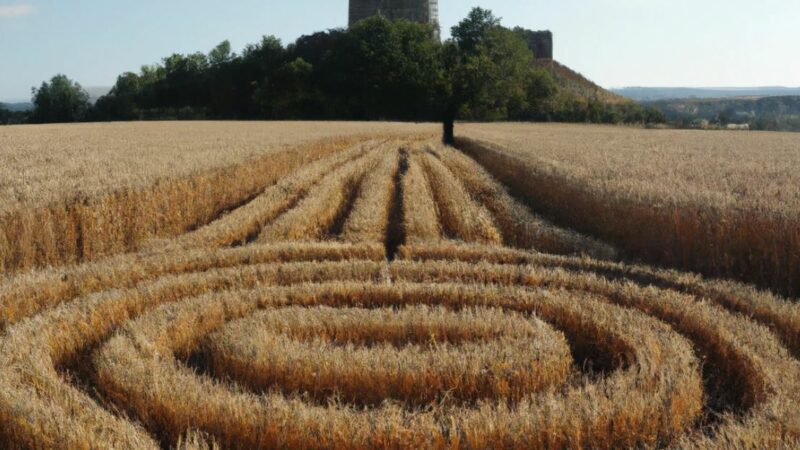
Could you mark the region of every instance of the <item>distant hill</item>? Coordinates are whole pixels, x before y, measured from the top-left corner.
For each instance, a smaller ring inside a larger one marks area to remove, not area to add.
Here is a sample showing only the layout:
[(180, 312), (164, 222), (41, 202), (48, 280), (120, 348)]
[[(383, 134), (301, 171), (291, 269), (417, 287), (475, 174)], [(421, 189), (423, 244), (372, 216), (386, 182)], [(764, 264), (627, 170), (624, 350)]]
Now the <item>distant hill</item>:
[(28, 111), (33, 109), (33, 105), (28, 102), (6, 103), (0, 102), (0, 108), (5, 109), (12, 112), (17, 112)]
[(554, 60), (544, 59), (537, 59), (534, 63), (535, 67), (541, 68), (547, 70), (553, 77), (560, 90), (570, 93), (583, 100), (595, 98), (606, 104), (623, 104), (632, 102), (629, 99), (601, 87), (579, 73), (560, 63)]
[(669, 121), (685, 126), (705, 127), (709, 124), (725, 125), (730, 124), (748, 124), (751, 129), (778, 131), (800, 131), (800, 96), (769, 96), (758, 98), (718, 98), (710, 99), (702, 98), (643, 101), (644, 105), (658, 108), (664, 113)]
[(690, 88), (680, 87), (674, 88), (652, 87), (624, 87), (626, 88), (612, 89), (610, 90), (619, 95), (638, 101), (648, 101), (678, 99), (703, 98), (760, 98), (778, 96), (785, 96), (800, 95), (800, 88), (774, 87), (750, 87), (716, 88), (712, 87), (706, 88)]

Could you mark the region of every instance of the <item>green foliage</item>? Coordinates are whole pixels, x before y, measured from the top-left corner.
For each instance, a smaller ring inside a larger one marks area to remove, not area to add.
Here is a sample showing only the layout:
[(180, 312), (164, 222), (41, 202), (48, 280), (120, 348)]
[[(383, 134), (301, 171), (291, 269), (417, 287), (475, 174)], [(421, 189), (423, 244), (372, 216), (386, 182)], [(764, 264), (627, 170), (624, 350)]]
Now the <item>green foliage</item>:
[(552, 120), (551, 100), (558, 92), (558, 88), (556, 83), (550, 73), (542, 69), (534, 69), (528, 73), (525, 83), (525, 97), (519, 102), (514, 103), (509, 111), (509, 118), (516, 120)]
[(452, 136), (455, 120), (538, 120), (545, 121), (648, 122), (657, 116), (633, 105), (609, 106), (596, 99), (580, 99), (558, 87), (550, 72), (535, 67), (525, 33), (503, 27), (490, 10), (475, 7), (467, 17), (452, 29), (452, 39), (441, 43), (433, 26), (402, 20), (394, 21), (378, 16), (361, 21), (348, 30), (336, 29), (301, 37), (287, 47), (274, 36), (265, 36), (257, 43), (246, 46), (239, 55), (233, 52), (229, 41), (223, 41), (207, 53), (174, 54), (153, 65), (143, 66), (139, 72), (121, 74), (109, 94), (100, 98), (87, 115), (88, 98), (77, 85), (59, 76), (36, 92), (41, 106), (35, 116), (37, 121), (188, 119), (216, 118), (229, 119), (333, 119), (443, 121), (447, 135)]
[(525, 42), (514, 32), (499, 25), (500, 21), (490, 11), (475, 7), (466, 18), (451, 30), (452, 40), (444, 44), (443, 56), (446, 84), (444, 95), (444, 141), (452, 142), (454, 120), (460, 116), (467, 119), (500, 120), (507, 118), (511, 109), (523, 109), (527, 106), (531, 78), (533, 55)]
[(526, 103), (531, 69), (532, 54), (523, 41), (506, 29), (498, 27), (486, 28), (483, 38), (470, 50), (462, 50), (458, 41), (456, 43), (460, 54), (455, 65), (450, 68), (453, 82), (453, 99), (461, 104), (460, 108), (464, 118), (472, 119), (481, 118), (485, 120), (500, 120), (507, 117), (509, 106)]
[(108, 94), (98, 99), (92, 112), (92, 118), (99, 118), (107, 120), (131, 120), (139, 118), (139, 110), (137, 105), (137, 101), (141, 94), (143, 81), (141, 77), (134, 73), (128, 72), (119, 76), (114, 86)]
[(90, 107), (89, 95), (78, 83), (71, 80), (64, 75), (56, 75), (49, 82), (43, 82), (39, 88), (32, 89), (33, 101), (35, 108), (31, 118), (32, 122), (41, 123), (66, 122), (76, 122), (84, 119)]
[(4, 106), (1, 102), (0, 104), (0, 125), (6, 125), (24, 123), (27, 119), (27, 112), (21, 111), (12, 111)]
[(19, 105), (5, 105), (0, 102), (0, 125), (10, 125), (28, 123), (31, 112), (26, 108)]
[(216, 47), (209, 52), (208, 59), (209, 63), (213, 66), (219, 66), (223, 64), (227, 63), (235, 56), (232, 52), (231, 45), (229, 41), (225, 40)]
[(432, 27), (403, 20), (392, 22), (380, 15), (359, 22), (346, 33), (332, 55), (342, 76), (340, 92), (352, 99), (358, 99), (358, 103), (352, 104), (351, 111), (359, 118), (433, 119), (432, 108), (436, 106), (438, 82), (441, 78), (440, 45), (433, 39), (434, 31)]
[(500, 27), (500, 19), (494, 16), (492, 11), (478, 7), (474, 7), (470, 12), (467, 17), (458, 24), (451, 28), (451, 35), (453, 40), (458, 46), (460, 50), (466, 54), (474, 54), (478, 52), (477, 46), (486, 40), (487, 32), (491, 29), (495, 29)]
[(774, 131), (800, 131), (800, 96), (781, 96), (758, 98), (686, 99), (662, 100), (644, 103), (652, 109), (663, 111), (663, 116), (671, 123), (678, 127), (687, 128), (723, 128), (730, 124), (748, 124), (750, 129)]

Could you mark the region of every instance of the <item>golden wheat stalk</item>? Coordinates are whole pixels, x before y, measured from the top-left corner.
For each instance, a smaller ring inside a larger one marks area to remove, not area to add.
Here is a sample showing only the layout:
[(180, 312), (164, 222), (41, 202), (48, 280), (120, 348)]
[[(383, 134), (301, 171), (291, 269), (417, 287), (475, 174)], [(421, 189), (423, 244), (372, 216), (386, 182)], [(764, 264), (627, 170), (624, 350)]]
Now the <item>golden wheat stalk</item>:
[[(785, 142), (771, 142), (778, 150), (767, 149), (765, 142), (750, 142), (754, 147), (743, 147), (741, 142), (730, 142), (722, 153), (708, 150), (720, 146), (716, 143), (681, 142), (688, 136), (675, 136), (675, 140), (656, 141), (637, 148), (618, 149), (621, 142), (638, 142), (629, 138), (608, 140), (604, 133), (558, 153), (551, 148), (530, 149), (532, 140), (516, 140), (496, 135), (488, 139), (459, 139), (458, 146), (519, 195), (524, 197), (538, 210), (551, 216), (560, 223), (609, 242), (630, 256), (654, 264), (696, 271), (711, 277), (731, 277), (771, 289), (783, 295), (794, 296), (800, 294), (800, 220), (796, 204), (789, 202), (797, 182), (786, 175), (786, 157), (794, 153), (785, 148)], [(681, 151), (668, 150), (676, 143), (681, 143)], [(563, 140), (558, 140), (551, 147), (563, 147)], [(572, 130), (576, 137), (584, 135), (580, 130)], [(692, 157), (681, 159), (675, 155), (688, 155)], [(752, 152), (758, 147), (764, 152)]]
[(431, 193), (430, 186), (420, 162), (420, 157), (412, 153), (408, 160), (408, 169), (402, 181), (402, 189), (403, 225), (406, 242), (422, 244), (428, 242), (434, 242), (442, 239), (442, 233), (435, 202)]
[(132, 288), (141, 283), (154, 281), (166, 275), (186, 274), (246, 265), (253, 265), (286, 261), (300, 262), (311, 261), (358, 261), (363, 260), (380, 261), (384, 259), (384, 251), (371, 245), (343, 245), (335, 243), (282, 243), (213, 250), (193, 250), (178, 252), (121, 255), (102, 262), (90, 263), (66, 269), (49, 269), (18, 276), (0, 283), (0, 330), (29, 317), (77, 297), (119, 288)]
[(346, 242), (359, 243), (383, 243), (386, 238), (395, 186), (395, 176), (399, 170), (400, 156), (397, 148), (388, 149), (376, 168), (368, 173), (360, 187), (351, 212), (347, 218), (342, 231), (342, 240)]
[[(30, 207), (21, 206), (0, 215), (0, 273), (50, 265), (54, 266), (98, 259), (113, 254), (136, 250), (149, 239), (166, 236), (175, 236), (211, 221), (220, 214), (232, 208), (292, 171), (315, 159), (333, 154), (351, 145), (359, 139), (350, 137), (309, 143), (295, 147), (292, 151), (278, 152), (257, 158), (248, 158), (230, 166), (209, 170), (198, 170), (180, 177), (171, 176), (155, 180), (145, 177), (139, 182), (133, 174), (121, 174), (117, 177), (120, 184), (132, 177), (135, 181), (130, 187), (96, 186), (92, 189), (71, 187), (79, 181), (63, 179), (65, 191), (77, 190), (72, 197), (52, 199), (44, 205), (34, 204)], [(45, 198), (63, 189), (55, 189), (51, 192), (37, 192), (36, 196)]]
[(492, 213), (497, 225), (501, 229), (504, 241), (514, 247), (537, 250), (545, 253), (564, 254), (583, 254), (602, 259), (615, 259), (617, 250), (608, 245), (570, 230), (560, 228), (533, 214), (516, 200), (478, 164), (463, 154), (450, 148), (441, 147), (434, 150), (447, 168), (460, 179), (470, 195), (483, 205)]
[(571, 370), (572, 360), (565, 338), (534, 318), (523, 318), (491, 309), (469, 309), (458, 312), (418, 306), (401, 310), (381, 309), (287, 308), (266, 310), (251, 317), (232, 323), (210, 337), (203, 353), (214, 373), (234, 380), (259, 392), (266, 392), (279, 385), (283, 392), (301, 394), (324, 404), (334, 394), (341, 402), (376, 406), (387, 400), (398, 400), (408, 407), (424, 407), (445, 397), (450, 401), (470, 402), (500, 398), (517, 401), (532, 393), (563, 384)]
[(345, 220), (360, 185), (367, 172), (373, 169), (379, 161), (381, 154), (389, 144), (385, 144), (365, 155), (342, 166), (324, 177), (296, 206), (264, 227), (257, 241), (262, 243), (280, 241), (312, 240), (332, 237), (341, 230), (333, 230), (337, 225), (337, 221)]
[[(469, 276), (472, 278), (466, 278), (462, 275), (458, 275), (459, 280), (479, 280), (486, 283), (496, 283), (501, 281), (496, 278), (492, 278), (495, 271), (487, 269), (486, 267), (476, 267), (473, 271), (473, 273), (477, 274), (482, 278), (474, 278), (474, 275)], [(510, 276), (504, 275), (509, 282), (517, 283), (525, 279), (542, 280), (544, 277), (540, 275), (530, 276), (524, 273), (524, 270), (519, 270)], [(565, 286), (568, 280), (574, 277), (574, 275), (564, 272), (559, 280), (557, 277), (554, 285), (553, 282), (549, 282), (551, 287)], [(434, 267), (425, 269), (424, 273), (428, 276), (442, 276), (440, 275), (435, 275), (443, 269), (452, 266), (452, 264), (445, 263), (441, 263), (438, 269)], [(743, 399), (749, 396), (752, 398), (757, 398), (760, 396), (759, 391), (753, 388), (749, 388), (740, 390)], [(776, 365), (780, 373), (791, 373), (795, 369), (788, 368), (784, 362), (782, 365)], [(174, 292), (175, 288), (171, 286), (167, 286), (157, 295), (164, 295), (161, 293)], [(719, 347), (717, 351), (721, 354), (736, 354), (725, 350), (725, 347)], [(736, 426), (733, 425), (725, 428), (726, 432), (731, 433), (731, 430), (736, 430)], [(779, 393), (775, 398), (781, 399), (786, 398), (785, 393)], [(659, 301), (660, 293), (654, 293), (655, 296), (653, 301), (655, 302)], [(569, 258), (559, 258), (557, 261), (564, 263), (568, 262)], [(535, 255), (527, 254), (531, 258), (543, 258), (543, 255)], [(746, 436), (747, 429), (743, 431), (735, 431), (743, 436)], [(443, 279), (450, 280), (457, 276), (452, 274)], [(573, 260), (576, 264), (581, 263), (586, 263), (586, 260)], [(229, 279), (229, 275), (220, 275), (221, 280)], [(752, 331), (752, 325), (746, 325), (744, 328)], [(774, 438), (774, 435), (765, 435), (764, 439), (770, 438)], [(762, 377), (753, 376), (752, 379), (755, 380), (761, 379)], [(702, 337), (703, 342), (707, 341), (706, 335)], [(194, 281), (192, 282), (188, 282), (187, 286), (198, 282)], [(730, 378), (734, 380), (738, 379), (739, 377), (734, 376)], [(147, 304), (147, 301), (141, 301), (142, 304)], [(703, 320), (708, 320), (700, 316), (698, 316)], [(372, 276), (377, 276), (378, 269), (374, 275)], [(59, 341), (63, 341), (63, 338), (58, 338)], [(394, 274), (395, 278), (399, 276), (398, 274)], [(457, 266), (452, 270), (458, 270)], [(743, 324), (736, 324), (736, 326), (740, 326)], [(597, 280), (602, 282), (602, 278)], [(778, 343), (777, 348), (781, 347)], [(431, 278), (426, 278), (427, 280), (431, 280)], [(743, 322), (747, 324), (749, 322), (745, 321)], [(519, 254), (523, 252), (515, 252)], [(784, 417), (787, 415), (783, 413)], [(743, 331), (746, 333), (749, 331)], [(725, 345), (731, 345), (730, 343)]]
[(186, 435), (180, 438), (175, 446), (176, 450), (220, 450), (219, 445), (212, 439), (211, 439), (205, 434), (196, 430), (191, 430), (186, 433)]
[(755, 324), (740, 315), (732, 314), (717, 306), (697, 301), (694, 297), (681, 293), (640, 287), (630, 283), (613, 282), (595, 275), (544, 269), (519, 267), (456, 265), (449, 262), (442, 262), (433, 267), (418, 268), (413, 265), (405, 266), (401, 263), (392, 267), (393, 277), (418, 282), (435, 282), (440, 280), (524, 285), (583, 292), (598, 295), (622, 306), (639, 309), (666, 322), (692, 340), (705, 356), (706, 362), (717, 375), (718, 388), (733, 394), (739, 407), (753, 411), (742, 421), (731, 419), (719, 425), (719, 432), (742, 444), (757, 438), (762, 446), (775, 446), (786, 433), (797, 436), (798, 411), (790, 404), (800, 400), (800, 378), (785, 379), (787, 373), (800, 373), (800, 362), (790, 356), (777, 338), (764, 327)]
[(590, 273), (606, 279), (626, 281), (646, 285), (653, 285), (671, 291), (687, 293), (700, 300), (709, 300), (733, 313), (743, 314), (752, 320), (771, 328), (794, 355), (800, 355), (800, 306), (796, 303), (736, 282), (715, 280), (705, 280), (696, 275), (638, 265), (633, 265), (582, 258), (561, 257), (553, 255), (535, 254), (519, 250), (473, 245), (460, 245), (456, 243), (441, 242), (425, 246), (409, 245), (401, 247), (399, 253), (403, 259), (421, 261), (463, 262), (476, 263), (484, 262), (508, 265), (530, 265), (563, 269), (569, 272)]
[(439, 216), (445, 232), (449, 237), (467, 242), (490, 244), (502, 244), (502, 238), (495, 226), (492, 217), (486, 209), (472, 199), (457, 178), (443, 165), (439, 159), (428, 152), (424, 152), (421, 157), (421, 162), (426, 171), (433, 195), (438, 206)]
[(69, 362), (86, 349), (103, 341), (114, 329), (125, 321), (159, 305), (236, 286), (253, 286), (261, 284), (287, 284), (335, 279), (359, 279), (364, 281), (378, 279), (384, 269), (377, 263), (321, 265), (317, 263), (302, 263), (298, 265), (277, 264), (260, 266), (245, 266), (162, 278), (130, 289), (114, 290), (79, 298), (49, 310), (9, 328), (0, 339), (0, 379), (3, 387), (0, 391), (0, 422), (10, 424), (0, 430), (0, 436), (13, 446), (29, 448), (88, 448), (100, 446), (120, 448), (157, 448), (151, 438), (142, 430), (108, 412), (62, 378), (55, 369)]
[[(159, 242), (149, 251), (71, 267), (41, 270), (0, 280), (0, 442), (11, 448), (382, 448), (793, 448), (800, 445), (800, 305), (737, 283), (704, 280), (695, 275), (609, 261), (532, 252), (500, 246), (500, 239), (517, 247), (562, 246), (563, 251), (603, 256), (603, 245), (550, 227), (510, 197), (505, 189), (467, 157), (429, 142), (403, 139), (335, 150), (267, 189), (260, 188), (223, 216), (204, 219), (195, 232)], [(48, 210), (20, 225), (42, 221), (42, 238), (51, 242), (66, 231), (52, 224), (64, 218)], [(497, 153), (479, 154), (504, 175), (529, 169)], [(248, 241), (261, 233), (279, 232), (274, 243), (215, 249)], [(60, 251), (44, 246), (36, 258), (58, 260)], [(86, 205), (98, 230), (110, 219)], [(108, 243), (125, 237), (110, 227)]]
[[(585, 298), (519, 290), (505, 290), (480, 286), (432, 285), (375, 285), (334, 284), (277, 290), (273, 289), (237, 292), (206, 297), (165, 307), (132, 322), (106, 344), (97, 357), (98, 384), (106, 395), (151, 426), (163, 429), (170, 435), (183, 431), (168, 429), (171, 423), (190, 424), (215, 436), (224, 445), (264, 448), (285, 443), (288, 438), (298, 439), (296, 445), (318, 448), (371, 448), (376, 441), (400, 448), (473, 441), (472, 447), (483, 448), (501, 443), (505, 446), (585, 446), (592, 442), (605, 442), (604, 447), (650, 442), (679, 433), (695, 420), (701, 405), (702, 392), (698, 366), (691, 353), (691, 346), (669, 329), (644, 315)], [(303, 305), (395, 307), (415, 304), (501, 307), (515, 312), (540, 314), (556, 323), (574, 341), (615, 358), (624, 357), (630, 366), (597, 385), (576, 386), (565, 393), (547, 393), (529, 398), (512, 407), (489, 403), (470, 408), (440, 406), (448, 422), (438, 424), (434, 414), (396, 411), (390, 406), (359, 412), (335, 405), (323, 408), (274, 394), (260, 397), (235, 391), (196, 376), (195, 372), (162, 355), (183, 354), (196, 347), (203, 335), (229, 321), (250, 315), (260, 308), (283, 305)], [(154, 376), (158, 383), (144, 381)]]
[(380, 143), (368, 142), (359, 144), (334, 155), (312, 163), (268, 188), (253, 200), (203, 227), (174, 239), (152, 242), (147, 248), (155, 250), (166, 248), (197, 248), (220, 247), (239, 242), (244, 243), (253, 235), (258, 233), (268, 222), (289, 210), (313, 187), (327, 174), (350, 161), (360, 158)]

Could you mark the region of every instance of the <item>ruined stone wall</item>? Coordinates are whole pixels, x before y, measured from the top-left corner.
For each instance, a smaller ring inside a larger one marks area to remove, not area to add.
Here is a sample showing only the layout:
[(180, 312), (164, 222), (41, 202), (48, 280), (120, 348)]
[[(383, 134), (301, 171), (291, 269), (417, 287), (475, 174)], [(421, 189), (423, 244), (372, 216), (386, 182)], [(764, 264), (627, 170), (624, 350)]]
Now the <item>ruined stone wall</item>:
[(533, 48), (534, 56), (538, 59), (553, 59), (553, 36), (551, 31), (539, 31), (533, 33)]
[(553, 36), (552, 32), (548, 30), (544, 31), (534, 31), (521, 28), (518, 27), (513, 30), (521, 36), (522, 36), (533, 53), (536, 59), (553, 59)]

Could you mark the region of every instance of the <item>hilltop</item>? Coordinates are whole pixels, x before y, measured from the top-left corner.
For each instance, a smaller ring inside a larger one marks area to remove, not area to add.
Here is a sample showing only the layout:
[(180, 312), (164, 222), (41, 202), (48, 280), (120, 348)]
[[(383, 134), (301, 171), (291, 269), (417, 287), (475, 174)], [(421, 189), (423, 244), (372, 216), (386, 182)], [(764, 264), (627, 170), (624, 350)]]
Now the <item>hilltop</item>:
[(581, 74), (554, 60), (548, 59), (538, 59), (534, 61), (534, 66), (545, 70), (551, 74), (555, 81), (559, 89), (563, 92), (574, 94), (578, 99), (587, 100), (595, 98), (605, 104), (618, 105), (627, 104), (632, 102), (631, 100), (601, 87)]

